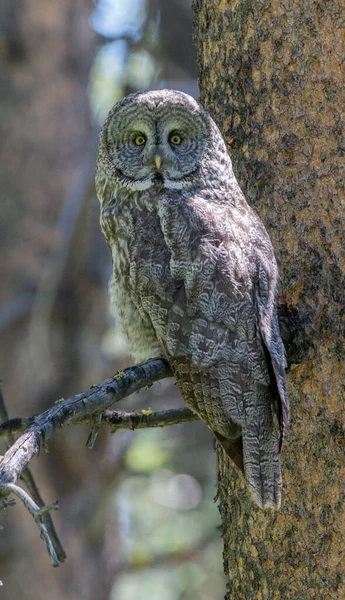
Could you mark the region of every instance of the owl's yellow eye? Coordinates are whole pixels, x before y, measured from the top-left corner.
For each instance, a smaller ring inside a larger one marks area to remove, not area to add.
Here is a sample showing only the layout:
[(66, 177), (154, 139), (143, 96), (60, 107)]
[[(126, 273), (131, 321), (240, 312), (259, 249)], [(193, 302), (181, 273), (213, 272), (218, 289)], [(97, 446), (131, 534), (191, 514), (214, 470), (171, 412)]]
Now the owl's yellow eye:
[(182, 137), (178, 134), (174, 134), (172, 135), (171, 135), (169, 140), (171, 144), (177, 145), (181, 144), (182, 140)]
[(134, 140), (134, 141), (137, 146), (141, 146), (145, 144), (146, 142), (146, 140), (144, 136), (142, 135), (137, 135)]

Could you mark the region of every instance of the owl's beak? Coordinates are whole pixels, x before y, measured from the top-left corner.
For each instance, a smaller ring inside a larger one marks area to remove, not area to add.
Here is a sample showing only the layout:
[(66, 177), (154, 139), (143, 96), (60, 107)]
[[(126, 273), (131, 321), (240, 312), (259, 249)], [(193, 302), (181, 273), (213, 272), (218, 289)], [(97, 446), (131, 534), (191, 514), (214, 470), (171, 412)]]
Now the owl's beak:
[(157, 154), (158, 155), (155, 155), (154, 161), (157, 168), (158, 169), (160, 169), (161, 165), (161, 156)]

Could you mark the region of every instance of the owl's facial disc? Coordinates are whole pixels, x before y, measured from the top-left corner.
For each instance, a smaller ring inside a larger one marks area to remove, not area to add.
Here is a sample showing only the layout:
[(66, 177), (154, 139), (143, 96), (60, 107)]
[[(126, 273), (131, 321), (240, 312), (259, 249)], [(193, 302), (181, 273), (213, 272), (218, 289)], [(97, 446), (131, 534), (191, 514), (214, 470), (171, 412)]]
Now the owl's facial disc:
[(114, 114), (108, 128), (107, 143), (110, 161), (116, 170), (116, 176), (121, 184), (134, 190), (146, 190), (150, 188), (158, 188), (181, 189), (187, 187), (194, 179), (206, 150), (207, 128), (205, 121), (200, 115), (193, 113), (180, 105), (155, 105), (137, 102), (132, 102), (130, 106), (123, 105), (118, 112)]

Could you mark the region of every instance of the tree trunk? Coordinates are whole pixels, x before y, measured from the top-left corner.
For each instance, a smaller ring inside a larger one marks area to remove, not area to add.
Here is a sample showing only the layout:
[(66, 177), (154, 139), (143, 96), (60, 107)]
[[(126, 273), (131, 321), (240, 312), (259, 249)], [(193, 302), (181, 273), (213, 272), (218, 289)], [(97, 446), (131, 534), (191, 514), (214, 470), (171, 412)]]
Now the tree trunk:
[(270, 234), (276, 253), (282, 279), (281, 309), (299, 328), (298, 334), (289, 352), (288, 382), (292, 416), (282, 457), (284, 488), (282, 507), (280, 513), (260, 512), (251, 502), (239, 475), (219, 450), (219, 495), (224, 537), (224, 567), (229, 580), (227, 599), (345, 598), (345, 448), (344, 421), (345, 375), (345, 313), (344, 290), (345, 254), (344, 186), (345, 64), (345, 31), (342, 0), (331, 0), (326, 3), (313, 0), (278, 1), (218, 0), (194, 0), (195, 34), (201, 101), (211, 112), (224, 133), (232, 157), (235, 172), (250, 204), (258, 211)]

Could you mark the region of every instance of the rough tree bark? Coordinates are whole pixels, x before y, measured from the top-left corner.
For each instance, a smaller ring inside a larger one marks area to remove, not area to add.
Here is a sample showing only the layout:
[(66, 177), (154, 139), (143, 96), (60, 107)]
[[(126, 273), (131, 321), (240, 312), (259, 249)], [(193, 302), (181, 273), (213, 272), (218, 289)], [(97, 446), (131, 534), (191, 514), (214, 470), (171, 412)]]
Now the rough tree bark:
[(313, 0), (254, 0), (194, 0), (195, 37), (201, 98), (223, 130), (233, 161), (234, 169), (249, 202), (258, 212), (268, 229), (276, 251), (283, 287), (281, 301), (289, 315), (294, 314), (300, 320), (300, 335), (289, 358), (290, 368), (288, 375), (292, 417), (282, 459), (285, 492), (281, 511), (275, 514), (259, 512), (242, 489), (242, 481), (219, 450), (219, 493), (224, 539), (224, 567), (229, 579), (227, 599), (326, 598), (345, 598), (345, 442), (344, 428), (345, 366), (345, 313), (344, 290), (345, 255), (344, 187), (345, 63), (345, 31), (342, 0), (331, 0), (326, 3)]

